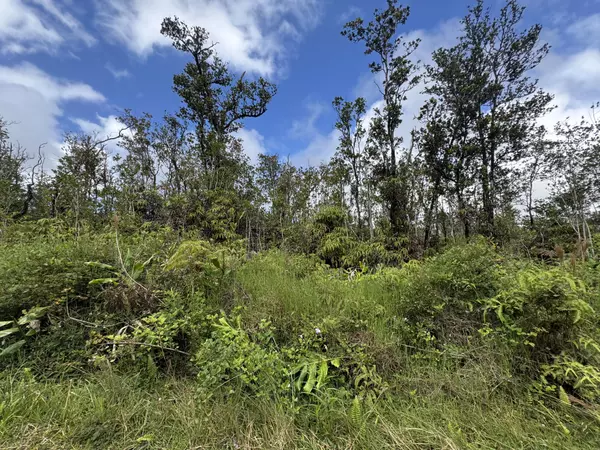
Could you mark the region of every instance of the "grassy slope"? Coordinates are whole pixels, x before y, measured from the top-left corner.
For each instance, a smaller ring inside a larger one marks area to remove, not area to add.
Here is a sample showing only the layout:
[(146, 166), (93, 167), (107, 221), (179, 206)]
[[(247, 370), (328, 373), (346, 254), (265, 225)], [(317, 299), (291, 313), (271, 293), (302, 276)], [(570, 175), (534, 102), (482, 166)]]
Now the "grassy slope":
[[(357, 448), (456, 449), (463, 448), (600, 449), (600, 436), (596, 419), (582, 408), (562, 406), (551, 400), (545, 405), (528, 397), (525, 389), (507, 373), (505, 357), (492, 348), (451, 348), (428, 359), (426, 351), (417, 357), (405, 345), (401, 326), (396, 327), (402, 294), (434, 296), (435, 291), (425, 292), (420, 267), (407, 268), (417, 274), (393, 282), (398, 273), (352, 281), (332, 271), (311, 269), (311, 261), (278, 253), (256, 258), (238, 271), (234, 304), (244, 307), (241, 320), (251, 330), (262, 318), (268, 318), (276, 325), (278, 342), (293, 341), (300, 326), (310, 330), (317, 326), (364, 345), (384, 376), (389, 390), (375, 404), (359, 403), (336, 395), (333, 388), (315, 394), (311, 401), (293, 405), (275, 398), (256, 398), (238, 391), (218, 393), (208, 400), (200, 395), (194, 378), (161, 378), (152, 380), (113, 369), (70, 378), (47, 380), (24, 369), (29, 360), (0, 374), (0, 449), (108, 448), (119, 449), (258, 448)], [(41, 245), (34, 251), (32, 245), (5, 246), (4, 281), (9, 285), (7, 274), (31, 264), (31, 252), (35, 261), (46, 261), (45, 249), (77, 267), (96, 252), (107, 251), (106, 241), (83, 243), (77, 251), (57, 248), (54, 244)], [(454, 265), (453, 278), (476, 277), (483, 285), (485, 273)], [(345, 328), (345, 323), (362, 324), (357, 332)], [(439, 267), (431, 267), (429, 276), (441, 276)], [(4, 290), (4, 300), (15, 297)], [(59, 290), (58, 277), (50, 279)], [(32, 279), (24, 278), (23, 283), (33, 283)]]

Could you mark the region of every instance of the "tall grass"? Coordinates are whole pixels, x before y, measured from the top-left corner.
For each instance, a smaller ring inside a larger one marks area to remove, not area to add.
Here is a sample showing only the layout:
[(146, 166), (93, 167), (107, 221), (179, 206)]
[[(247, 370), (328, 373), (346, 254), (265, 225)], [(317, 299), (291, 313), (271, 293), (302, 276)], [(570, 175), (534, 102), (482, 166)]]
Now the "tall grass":
[[(407, 449), (597, 449), (600, 445), (598, 434), (581, 426), (576, 434), (565, 434), (560, 415), (542, 407), (532, 407), (521, 399), (492, 396), (484, 401), (471, 401), (434, 389), (424, 395), (401, 395), (358, 410), (352, 404), (329, 402), (325, 396), (315, 406), (293, 410), (266, 399), (255, 399), (236, 394), (204, 402), (197, 397), (194, 381), (168, 379), (150, 386), (141, 378), (107, 372), (93, 375), (84, 380), (57, 382), (37, 382), (21, 375), (4, 375), (0, 382), (0, 449), (191, 449), (195, 448), (226, 449), (327, 449), (331, 448), (360, 449), (402, 448)], [(440, 382), (439, 375), (422, 373), (412, 381), (416, 385), (424, 382), (429, 386)], [(457, 381), (455, 377), (448, 377), (447, 382)]]

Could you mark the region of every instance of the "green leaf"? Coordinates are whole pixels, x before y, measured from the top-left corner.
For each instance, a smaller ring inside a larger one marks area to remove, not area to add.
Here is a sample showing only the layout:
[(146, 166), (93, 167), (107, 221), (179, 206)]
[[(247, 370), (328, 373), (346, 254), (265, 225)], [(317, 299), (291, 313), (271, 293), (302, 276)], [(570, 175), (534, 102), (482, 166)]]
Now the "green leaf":
[(331, 360), (331, 363), (334, 367), (339, 368), (341, 364), (339, 358), (334, 358), (336, 359)]
[(17, 323), (19, 325), (25, 325), (29, 323), (34, 320), (38, 319), (44, 316), (49, 307), (38, 307), (31, 308), (31, 309), (23, 312), (23, 315), (19, 319)]
[(103, 269), (114, 271), (117, 271), (117, 269), (113, 266), (103, 263), (92, 261), (90, 262), (86, 262), (85, 264), (90, 267), (98, 268)]
[(0, 352), (0, 358), (7, 356), (14, 353), (23, 346), (26, 342), (25, 340), (21, 340), (17, 342), (12, 344), (4, 349)]
[(309, 375), (306, 384), (305, 384), (303, 389), (306, 394), (311, 393), (315, 385), (315, 384), (317, 377), (317, 364), (318, 363), (314, 362), (310, 365), (309, 370)]
[(559, 389), (559, 398), (562, 404), (570, 405), (571, 404), (568, 396), (562, 386), (560, 386)]
[(316, 388), (319, 389), (325, 384), (327, 380), (328, 370), (328, 364), (326, 360), (322, 361), (319, 370), (317, 384)]
[(13, 321), (0, 321), (0, 328), (4, 327), (13, 323)]
[(117, 278), (98, 278), (100, 279), (95, 279), (90, 281), (88, 284), (90, 285), (107, 284), (111, 284), (115, 285), (119, 283)]
[(302, 370), (296, 382), (296, 388), (299, 392), (301, 390), (303, 383), (304, 380), (308, 372), (308, 366), (306, 365), (305, 364), (302, 368)]
[(4, 330), (0, 330), (0, 338), (4, 338), (5, 337), (13, 334), (19, 331), (19, 328), (12, 328), (10, 329)]
[(154, 441), (154, 435), (150, 434), (146, 434), (148, 435), (145, 435), (136, 439), (136, 442), (139, 443), (149, 443)]
[(221, 269), (221, 265), (218, 259), (217, 258), (213, 258), (211, 261), (214, 266), (218, 269)]
[(133, 278), (133, 280), (137, 280), (142, 274), (144, 270), (144, 264), (142, 263), (137, 263), (135, 264), (134, 264), (132, 269), (131, 278)]

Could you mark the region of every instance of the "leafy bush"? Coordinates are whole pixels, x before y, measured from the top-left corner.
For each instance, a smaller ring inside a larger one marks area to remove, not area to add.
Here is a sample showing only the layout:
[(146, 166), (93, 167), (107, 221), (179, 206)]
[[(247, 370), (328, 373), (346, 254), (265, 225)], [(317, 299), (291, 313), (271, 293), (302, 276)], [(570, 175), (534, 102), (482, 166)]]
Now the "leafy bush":
[(561, 267), (548, 269), (539, 267), (532, 267), (520, 271), (515, 275), (510, 276), (512, 286), (504, 289), (496, 296), (482, 301), (485, 309), (484, 318), (510, 344), (530, 347), (530, 357), (535, 361), (545, 362), (564, 351), (573, 347), (572, 342), (586, 330), (590, 329), (590, 318), (593, 317), (594, 311), (589, 302), (589, 294), (584, 282)]
[(258, 330), (251, 338), (241, 327), (239, 315), (233, 318), (234, 326), (223, 316), (216, 317), (213, 326), (213, 332), (211, 338), (202, 343), (194, 356), (193, 360), (199, 369), (198, 378), (201, 389), (207, 394), (226, 385), (230, 389), (237, 386), (257, 396), (272, 396), (282, 392), (282, 386), (284, 370), (284, 364), (274, 345), (272, 331), (267, 321), (261, 322)]
[(186, 307), (185, 303), (177, 293), (171, 291), (166, 293), (162, 308), (158, 312), (142, 317), (131, 324), (127, 324), (120, 328), (114, 333), (108, 334), (97, 331), (92, 332), (87, 344), (93, 353), (92, 360), (95, 364), (101, 366), (115, 363), (120, 367), (127, 370), (136, 369), (149, 369), (151, 374), (155, 374), (158, 369), (173, 373), (184, 373), (189, 372), (190, 368), (188, 363), (191, 355), (202, 341), (208, 337), (208, 323), (206, 319), (207, 313), (202, 299), (198, 298), (193, 308)]
[(465, 337), (474, 333), (481, 325), (481, 312), (478, 308), (479, 301), (493, 296), (498, 292), (502, 258), (493, 246), (482, 240), (474, 244), (452, 247), (443, 253), (420, 262), (413, 260), (403, 266), (400, 272), (389, 278), (391, 289), (395, 289), (396, 314), (412, 326), (424, 327), (434, 336), (444, 341), (463, 341)]
[(236, 269), (242, 264), (244, 252), (244, 241), (235, 241), (227, 245), (216, 245), (200, 240), (189, 240), (181, 243), (164, 264), (164, 271), (158, 276), (162, 285), (183, 292), (192, 292), (198, 288), (202, 291), (206, 298), (223, 307), (231, 307), (232, 287)]

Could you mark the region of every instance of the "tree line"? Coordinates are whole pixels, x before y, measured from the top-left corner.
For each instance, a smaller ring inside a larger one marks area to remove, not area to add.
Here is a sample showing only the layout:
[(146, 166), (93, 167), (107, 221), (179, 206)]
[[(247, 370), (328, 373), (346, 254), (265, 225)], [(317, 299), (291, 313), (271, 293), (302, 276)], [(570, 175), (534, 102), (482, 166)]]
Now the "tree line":
[[(317, 167), (297, 167), (276, 155), (261, 154), (252, 166), (236, 133), (246, 122), (264, 115), (277, 89), (271, 81), (232, 72), (226, 62), (220, 59), (206, 30), (171, 17), (163, 20), (161, 31), (189, 60), (182, 72), (173, 76), (173, 89), (181, 99), (180, 109), (157, 120), (148, 114), (137, 115), (127, 109), (119, 119), (123, 127), (118, 136), (104, 140), (95, 135), (68, 133), (64, 140), (63, 153), (55, 169), (45, 171), (42, 150), (32, 161), (22, 147), (10, 141), (10, 123), (0, 120), (0, 218), (3, 222), (57, 218), (67, 222), (77, 234), (82, 227), (103, 226), (118, 217), (120, 226), (135, 228), (146, 221), (183, 230), (197, 230), (201, 237), (219, 242), (242, 237), (247, 239), (248, 250), (258, 251), (275, 246), (306, 252), (321, 252), (330, 263), (341, 265), (341, 257), (352, 249), (378, 258), (415, 256), (449, 242), (481, 234), (501, 243), (519, 242), (528, 249), (551, 248), (556, 244), (573, 243), (584, 253), (594, 252), (592, 236), (600, 223), (597, 207), (600, 195), (600, 128), (591, 107), (589, 117), (578, 122), (566, 121), (549, 130), (540, 125), (540, 119), (553, 109), (553, 95), (540, 87), (534, 72), (551, 49), (540, 40), (541, 25), (522, 27), (525, 8), (515, 0), (509, 0), (497, 11), (477, 0), (461, 21), (461, 31), (455, 45), (433, 51), (431, 64), (421, 64), (414, 56), (420, 42), (408, 40), (402, 32), (409, 18), (409, 8), (388, 0), (385, 10), (376, 9), (369, 21), (358, 18), (346, 24), (340, 34), (364, 50), (381, 95), (379, 106), (368, 111), (366, 99), (333, 99), (339, 143), (333, 159)], [(404, 107), (409, 93), (418, 89), (427, 95), (410, 135), (402, 136), (400, 129), (405, 118)], [(106, 146), (111, 139), (117, 140), (121, 152), (111, 155)], [(548, 195), (535, 199), (542, 184)]]

